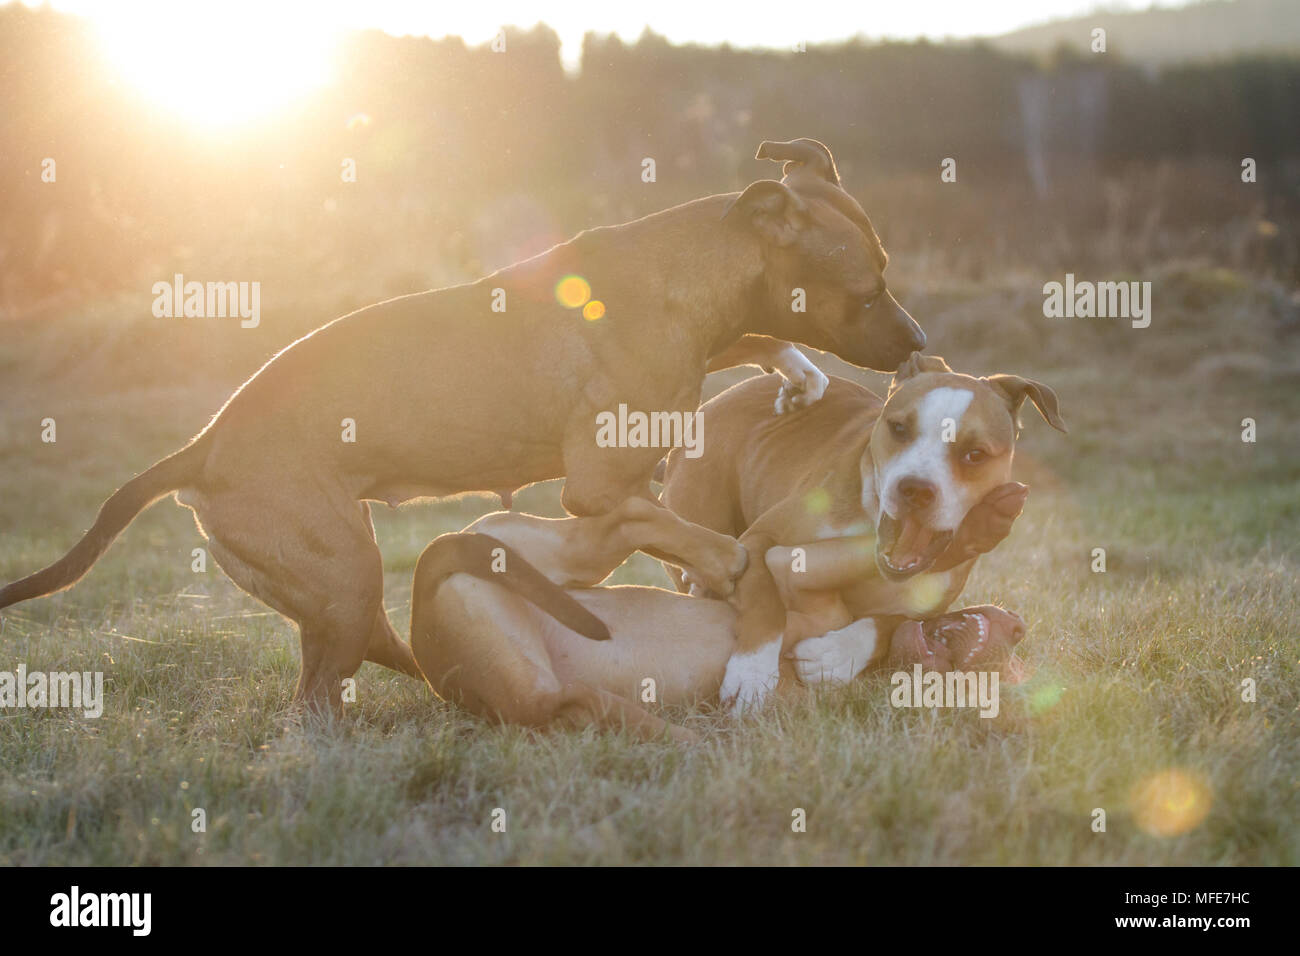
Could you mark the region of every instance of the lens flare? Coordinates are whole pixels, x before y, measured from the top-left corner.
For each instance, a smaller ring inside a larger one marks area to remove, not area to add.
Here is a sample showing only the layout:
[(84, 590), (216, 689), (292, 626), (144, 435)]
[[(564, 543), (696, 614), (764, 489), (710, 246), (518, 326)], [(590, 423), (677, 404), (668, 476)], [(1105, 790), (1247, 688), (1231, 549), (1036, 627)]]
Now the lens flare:
[(592, 300), (584, 306), (582, 314), (585, 319), (589, 321), (596, 321), (604, 317), (606, 310), (605, 305), (599, 300)]
[(1065, 688), (1058, 683), (1050, 682), (1034, 690), (1028, 699), (1028, 706), (1031, 713), (1036, 716), (1046, 713), (1055, 707), (1060, 701), (1063, 696)]
[(803, 504), (807, 513), (811, 515), (821, 516), (829, 512), (831, 504), (831, 496), (825, 488), (816, 488), (804, 495)]
[(555, 288), (555, 295), (558, 302), (567, 309), (575, 309), (583, 307), (591, 298), (591, 286), (583, 277), (575, 275), (567, 275), (558, 282)]
[(1209, 813), (1213, 800), (1210, 788), (1197, 774), (1177, 769), (1169, 769), (1147, 776), (1135, 786), (1130, 797), (1130, 806), (1136, 823), (1140, 829), (1153, 836), (1168, 837), (1181, 835), (1199, 826)]
[(927, 575), (922, 574), (908, 581), (905, 586), (904, 604), (908, 607), (910, 616), (918, 616), (930, 613), (938, 608), (947, 590), (947, 576)]

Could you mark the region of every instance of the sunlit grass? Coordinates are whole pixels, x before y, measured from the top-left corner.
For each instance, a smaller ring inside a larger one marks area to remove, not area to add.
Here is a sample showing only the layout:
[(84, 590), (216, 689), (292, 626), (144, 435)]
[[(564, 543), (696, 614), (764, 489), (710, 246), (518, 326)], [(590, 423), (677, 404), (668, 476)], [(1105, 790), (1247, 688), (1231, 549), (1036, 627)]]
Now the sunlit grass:
[[(925, 318), (936, 348), (957, 366), (1028, 374), (1057, 386), (1073, 433), (1064, 439), (1030, 419), (1017, 468), (1034, 490), (1010, 541), (982, 562), (965, 593), (970, 602), (996, 601), (1021, 612), (1031, 627), (1023, 649), (1029, 680), (1003, 692), (1000, 716), (891, 709), (887, 676), (869, 676), (847, 691), (776, 708), (738, 726), (707, 712), (677, 715), (706, 738), (688, 750), (588, 732), (546, 735), (489, 726), (438, 701), (418, 683), (367, 664), (359, 676), (359, 699), (342, 731), (331, 736), (296, 728), (286, 713), (299, 657), (292, 628), (216, 573), (191, 573), (188, 550), (200, 541), (187, 512), (164, 502), (145, 514), (75, 590), (0, 615), (0, 668), (105, 669), (107, 707), (97, 722), (54, 712), (0, 712), (0, 863), (773, 863), (1300, 864), (1300, 613), (1295, 546), (1300, 530), (1294, 436), (1300, 401), (1286, 349), (1266, 349), (1266, 370), (1255, 380), (1203, 379), (1194, 362), (1214, 326), (1203, 311), (1168, 316), (1182, 333), (1092, 344), (967, 341), (959, 322), (991, 307), (975, 293)], [(57, 329), (5, 341), (0, 363), (16, 372), (0, 416), (0, 580), (54, 558), (87, 524), (108, 490), (188, 437), (243, 373), (236, 361), (213, 372), (125, 387), (122, 367), (73, 381), (40, 365)], [(495, 505), (484, 497), (375, 513), (388, 569), (386, 601), (399, 628), (409, 619), (410, 570), (424, 543)], [(1268, 426), (1260, 446), (1244, 449), (1230, 426), (1247, 406)], [(1240, 341), (1267, 344), (1271, 316), (1251, 308), (1237, 318)], [(517, 504), (556, 514), (555, 486), (526, 491)], [(58, 414), (60, 445), (41, 446), (33, 422)], [(620, 579), (662, 583), (654, 562), (639, 558)], [(1107, 548), (1107, 573), (1090, 571), (1091, 548)], [(491, 811), (507, 810), (508, 833), (490, 832)], [(807, 833), (791, 833), (792, 809), (807, 811)], [(191, 811), (206, 810), (207, 833), (191, 833)], [(1167, 364), (1159, 375), (1143, 374), (1156, 350)], [(1254, 678), (1258, 700), (1242, 701), (1242, 679)], [(1093, 832), (1094, 810), (1105, 810), (1106, 832)]]

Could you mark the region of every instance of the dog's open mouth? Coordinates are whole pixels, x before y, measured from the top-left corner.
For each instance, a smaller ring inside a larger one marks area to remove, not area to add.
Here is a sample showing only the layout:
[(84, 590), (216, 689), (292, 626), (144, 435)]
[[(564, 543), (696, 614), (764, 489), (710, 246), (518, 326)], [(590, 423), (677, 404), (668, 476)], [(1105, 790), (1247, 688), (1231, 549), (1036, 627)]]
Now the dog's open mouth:
[(926, 527), (913, 516), (908, 515), (899, 520), (886, 513), (882, 513), (877, 530), (877, 564), (883, 575), (893, 580), (901, 580), (926, 570), (951, 543), (953, 536), (951, 531), (938, 532)]
[(993, 649), (989, 644), (991, 625), (989, 619), (984, 614), (964, 612), (956, 614), (949, 614), (924, 623), (923, 630), (927, 638), (938, 642), (947, 648), (954, 668), (959, 670), (975, 664), (993, 663), (985, 659)]

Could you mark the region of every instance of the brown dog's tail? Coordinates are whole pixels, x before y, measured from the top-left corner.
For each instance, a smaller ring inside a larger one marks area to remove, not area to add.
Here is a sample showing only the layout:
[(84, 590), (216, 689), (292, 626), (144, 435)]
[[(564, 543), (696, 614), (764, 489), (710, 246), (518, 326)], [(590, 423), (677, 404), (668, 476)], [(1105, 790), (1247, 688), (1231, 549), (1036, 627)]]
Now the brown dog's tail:
[(55, 563), (26, 577), (0, 588), (0, 608), (68, 588), (82, 578), (119, 535), (141, 511), (166, 494), (179, 488), (195, 477), (206, 455), (206, 448), (196, 441), (157, 463), (125, 484), (103, 504), (93, 525), (73, 548)]
[(503, 585), (577, 633), (592, 640), (605, 641), (611, 638), (608, 627), (563, 588), (553, 582), (509, 546), (488, 535), (475, 532), (460, 532), (440, 535), (423, 552), (416, 566), (414, 588), (416, 594), (431, 597), (443, 580), (455, 573), (466, 573), (486, 581)]

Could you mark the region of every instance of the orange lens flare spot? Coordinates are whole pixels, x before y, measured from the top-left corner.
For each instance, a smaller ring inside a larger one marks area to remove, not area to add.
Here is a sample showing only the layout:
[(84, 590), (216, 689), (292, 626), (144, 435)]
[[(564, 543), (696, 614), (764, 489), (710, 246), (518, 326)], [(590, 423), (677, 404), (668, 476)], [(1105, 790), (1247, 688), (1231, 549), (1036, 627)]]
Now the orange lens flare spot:
[(1136, 824), (1145, 832), (1153, 836), (1172, 837), (1186, 833), (1200, 825), (1209, 813), (1213, 800), (1209, 787), (1197, 774), (1177, 769), (1169, 769), (1147, 776), (1131, 791), (1130, 804)]
[(582, 313), (585, 320), (592, 321), (596, 321), (604, 317), (606, 309), (602, 301), (596, 300), (592, 300), (585, 305)]
[(575, 275), (569, 275), (564, 277), (556, 284), (555, 295), (558, 302), (564, 307), (570, 309), (582, 308), (591, 298), (591, 286), (583, 277)]

